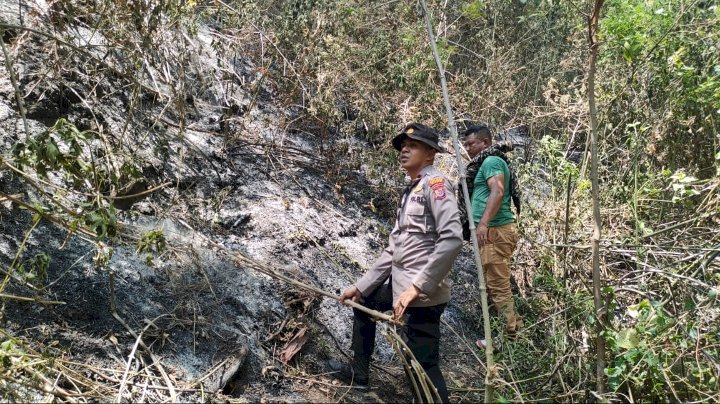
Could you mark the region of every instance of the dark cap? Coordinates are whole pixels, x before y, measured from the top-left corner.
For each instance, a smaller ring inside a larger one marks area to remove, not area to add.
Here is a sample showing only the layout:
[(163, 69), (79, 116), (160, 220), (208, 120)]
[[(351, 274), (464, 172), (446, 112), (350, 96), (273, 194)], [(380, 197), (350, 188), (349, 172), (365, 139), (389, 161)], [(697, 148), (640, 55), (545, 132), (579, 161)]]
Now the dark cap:
[(422, 142), (439, 152), (444, 153), (445, 151), (438, 143), (439, 138), (436, 130), (420, 123), (411, 123), (404, 128), (392, 141), (392, 145), (396, 150), (400, 151), (402, 147), (402, 141), (408, 138)]

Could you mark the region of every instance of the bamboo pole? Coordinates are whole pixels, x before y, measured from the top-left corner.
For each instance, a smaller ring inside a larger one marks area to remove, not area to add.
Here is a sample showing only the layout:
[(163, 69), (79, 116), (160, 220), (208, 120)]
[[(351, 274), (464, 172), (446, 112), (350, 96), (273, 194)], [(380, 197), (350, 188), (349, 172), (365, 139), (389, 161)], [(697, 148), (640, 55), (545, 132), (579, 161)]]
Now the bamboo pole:
[(588, 102), (591, 128), (591, 175), (594, 230), (592, 238), (592, 260), (593, 294), (594, 306), (596, 318), (596, 389), (599, 395), (605, 393), (605, 377), (604, 373), (605, 363), (605, 341), (602, 335), (604, 328), (604, 308), (601, 296), (602, 282), (600, 270), (600, 260), (601, 220), (599, 198), (598, 167), (598, 157), (597, 152), (598, 133), (597, 110), (595, 100), (595, 76), (599, 45), (598, 38), (598, 30), (600, 14), (604, 0), (594, 0), (593, 10), (588, 22), (588, 37), (590, 52), (588, 66)]
[(425, 0), (419, 0), (422, 7), (422, 11), (426, 24), (429, 40), (437, 66), (439, 75), (448, 122), (448, 126), (453, 143), (461, 184), (471, 231), (471, 238), (476, 265), (478, 269), (478, 279), (480, 291), (484, 329), (487, 345), (485, 350), (486, 354), (487, 370), (485, 378), (485, 403), (494, 402), (494, 378), (497, 373), (495, 369), (488, 304), (488, 296), (484, 273), (480, 257), (480, 251), (477, 239), (475, 235), (475, 225), (473, 219), (472, 207), (466, 181), (465, 164), (461, 157), (457, 131), (450, 102), (444, 68), (440, 59), (427, 5)]

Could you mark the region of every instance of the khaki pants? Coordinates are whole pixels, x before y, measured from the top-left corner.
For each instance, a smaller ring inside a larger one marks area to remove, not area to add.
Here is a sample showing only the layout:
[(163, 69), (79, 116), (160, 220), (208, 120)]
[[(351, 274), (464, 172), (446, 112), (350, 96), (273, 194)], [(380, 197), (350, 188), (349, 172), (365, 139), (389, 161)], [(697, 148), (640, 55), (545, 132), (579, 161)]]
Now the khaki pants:
[(514, 336), (515, 332), (523, 326), (523, 321), (516, 313), (510, 285), (510, 261), (517, 244), (516, 224), (512, 223), (505, 225), (489, 228), (488, 243), (481, 247), (481, 259), (487, 287), (491, 300), (495, 306), (496, 310), (504, 316), (506, 322), (505, 327), (510, 336)]

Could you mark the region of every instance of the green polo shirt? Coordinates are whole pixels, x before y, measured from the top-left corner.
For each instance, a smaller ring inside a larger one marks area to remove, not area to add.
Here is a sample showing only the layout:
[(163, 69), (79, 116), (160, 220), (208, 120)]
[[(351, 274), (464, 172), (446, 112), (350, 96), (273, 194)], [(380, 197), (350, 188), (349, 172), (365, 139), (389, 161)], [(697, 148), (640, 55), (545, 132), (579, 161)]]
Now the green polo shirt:
[(502, 158), (495, 156), (489, 156), (483, 162), (474, 180), (474, 190), (471, 198), (473, 214), (473, 219), (476, 226), (479, 222), (485, 210), (487, 200), (490, 195), (490, 188), (488, 187), (487, 180), (492, 177), (500, 174), (504, 174), (504, 193), (499, 210), (489, 223), (489, 227), (496, 227), (515, 222), (514, 216), (511, 210), (510, 181), (510, 172), (508, 166)]

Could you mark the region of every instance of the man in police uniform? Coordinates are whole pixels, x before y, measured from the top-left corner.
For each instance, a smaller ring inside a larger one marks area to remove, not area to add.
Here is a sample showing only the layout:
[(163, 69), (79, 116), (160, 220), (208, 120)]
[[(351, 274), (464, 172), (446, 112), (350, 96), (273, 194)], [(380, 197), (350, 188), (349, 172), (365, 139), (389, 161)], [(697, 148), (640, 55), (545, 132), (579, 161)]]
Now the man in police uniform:
[[(462, 245), (462, 233), (453, 186), (444, 175), (433, 166), (435, 153), (445, 151), (438, 144), (438, 135), (434, 129), (418, 123), (414, 123), (405, 127), (392, 141), (394, 148), (400, 151), (399, 161), (412, 180), (404, 192), (397, 211), (396, 222), (389, 238), (389, 245), (369, 271), (339, 297), (340, 302), (351, 299), (375, 310), (382, 311), (393, 309), (394, 317), (405, 320), (401, 335), (436, 387), (443, 402), (448, 402), (448, 392), (439, 364), (440, 317), (450, 297), (450, 290), (446, 278)], [(354, 309), (354, 318), (352, 347), (355, 357), (350, 365), (330, 360), (329, 367), (339, 378), (353, 382), (358, 386), (367, 386), (370, 360), (375, 341), (375, 322), (365, 313)], [(423, 401), (428, 401), (427, 397), (418, 397)]]

